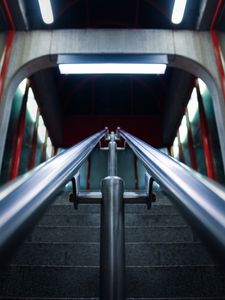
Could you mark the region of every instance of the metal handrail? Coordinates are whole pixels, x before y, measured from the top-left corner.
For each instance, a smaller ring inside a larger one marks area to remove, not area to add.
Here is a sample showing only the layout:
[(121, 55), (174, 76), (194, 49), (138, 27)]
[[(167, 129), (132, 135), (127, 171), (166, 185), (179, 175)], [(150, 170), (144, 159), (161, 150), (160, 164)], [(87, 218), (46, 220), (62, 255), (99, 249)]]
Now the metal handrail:
[(77, 172), (84, 161), (105, 133), (105, 129), (93, 135), (53, 158), (44, 163), (17, 179), (3, 186), (0, 190), (0, 262), (3, 263), (5, 258), (14, 247), (17, 244), (23, 239), (26, 234), (35, 224), (53, 198), (62, 188)]
[(122, 130), (118, 129), (119, 135), (123, 137), (127, 143), (137, 156), (144, 164), (150, 174), (162, 187), (171, 196), (171, 200), (178, 206), (184, 216), (195, 229), (215, 254), (225, 263), (225, 190), (223, 186), (205, 177), (180, 163), (169, 156), (155, 149), (141, 140)]

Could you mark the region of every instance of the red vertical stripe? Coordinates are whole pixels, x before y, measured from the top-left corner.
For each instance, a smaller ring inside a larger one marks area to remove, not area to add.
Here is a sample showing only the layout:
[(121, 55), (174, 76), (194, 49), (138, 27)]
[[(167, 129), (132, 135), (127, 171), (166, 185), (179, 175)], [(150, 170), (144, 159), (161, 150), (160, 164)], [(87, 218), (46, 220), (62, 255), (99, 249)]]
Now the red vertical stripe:
[(217, 66), (220, 79), (220, 80), (222, 91), (225, 100), (225, 74), (222, 61), (220, 50), (220, 45), (218, 33), (215, 31), (215, 27), (219, 16), (222, 10), (224, 2), (223, 0), (219, 0), (218, 3), (213, 19), (212, 23), (210, 27), (210, 33), (212, 41), (214, 51), (216, 59)]
[(15, 26), (10, 12), (7, 4), (6, 0), (3, 0), (3, 3), (4, 7), (9, 23), (11, 31), (8, 32), (6, 38), (6, 44), (5, 48), (4, 57), (2, 68), (0, 74), (0, 98), (2, 95), (3, 89), (7, 72), (8, 68), (9, 61), (12, 45), (14, 36)]

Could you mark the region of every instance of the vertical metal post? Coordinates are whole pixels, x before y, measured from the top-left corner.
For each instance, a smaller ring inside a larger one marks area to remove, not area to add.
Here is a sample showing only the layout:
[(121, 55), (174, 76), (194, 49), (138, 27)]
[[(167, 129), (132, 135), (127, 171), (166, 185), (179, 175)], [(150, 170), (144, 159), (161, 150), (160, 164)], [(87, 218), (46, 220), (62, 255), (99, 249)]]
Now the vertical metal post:
[(109, 148), (108, 165), (108, 175), (111, 176), (116, 176), (117, 174), (117, 160), (116, 149), (117, 145), (115, 141), (111, 140), (109, 143)]
[(100, 262), (100, 300), (125, 300), (125, 249), (124, 226), (124, 213), (123, 194), (124, 188), (123, 181), (120, 177), (116, 176), (117, 172), (116, 161), (116, 143), (112, 137), (111, 141), (109, 143), (109, 155), (108, 166), (109, 176), (105, 178), (102, 183), (102, 195), (101, 220), (101, 231)]

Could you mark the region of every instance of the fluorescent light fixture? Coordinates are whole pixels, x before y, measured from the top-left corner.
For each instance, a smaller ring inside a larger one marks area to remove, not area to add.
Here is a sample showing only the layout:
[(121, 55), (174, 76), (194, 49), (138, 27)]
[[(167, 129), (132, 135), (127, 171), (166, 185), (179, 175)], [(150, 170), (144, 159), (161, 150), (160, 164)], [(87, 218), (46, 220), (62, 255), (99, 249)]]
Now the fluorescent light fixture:
[(52, 11), (51, 1), (49, 0), (38, 0), (39, 4), (42, 17), (43, 21), (45, 22), (43, 23), (50, 24), (54, 22), (53, 12)]
[(203, 82), (205, 81), (203, 81), (199, 78), (198, 77), (198, 81), (200, 93), (202, 95), (206, 92), (207, 88), (206, 84)]
[(33, 123), (37, 120), (36, 119), (38, 108), (33, 92), (31, 88), (29, 88), (28, 94), (27, 109), (31, 119)]
[(43, 143), (45, 142), (46, 132), (46, 128), (44, 124), (43, 118), (41, 116), (39, 117), (38, 132), (38, 136), (42, 144)]
[(59, 69), (61, 74), (164, 74), (166, 69), (166, 64), (147, 64), (141, 63), (143, 64), (133, 63), (86, 63), (88, 64), (83, 63), (81, 64), (59, 64)]
[(21, 93), (24, 95), (27, 83), (27, 78), (25, 78), (19, 85), (18, 87)]
[(182, 119), (182, 120), (181, 124), (179, 128), (180, 140), (181, 143), (184, 143), (187, 137), (187, 120), (185, 114)]
[(172, 20), (171, 18), (172, 23), (177, 24), (181, 23), (181, 22), (183, 18), (186, 5), (187, 1), (188, 0), (175, 0), (172, 14)]
[(187, 109), (188, 109), (189, 121), (192, 122), (193, 122), (194, 119), (198, 110), (198, 107), (197, 92), (195, 87), (192, 92), (191, 97), (188, 104)]

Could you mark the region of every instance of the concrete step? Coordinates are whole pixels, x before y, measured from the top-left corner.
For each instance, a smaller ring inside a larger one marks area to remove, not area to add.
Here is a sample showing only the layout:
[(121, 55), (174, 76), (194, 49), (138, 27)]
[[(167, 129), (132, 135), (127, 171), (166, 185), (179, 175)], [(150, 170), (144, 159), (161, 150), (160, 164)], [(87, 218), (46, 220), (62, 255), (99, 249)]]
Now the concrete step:
[[(100, 204), (82, 204), (78, 205), (78, 209), (76, 211), (73, 207), (73, 204), (69, 203), (65, 204), (54, 204), (50, 206), (46, 213), (49, 215), (57, 215), (61, 214), (66, 215), (66, 214), (70, 215), (74, 215), (82, 213), (100, 213)], [(151, 209), (148, 210), (146, 205), (144, 204), (125, 204), (125, 212), (128, 213), (133, 213), (137, 214), (139, 213), (151, 215), (155, 215), (159, 214), (166, 215), (164, 214), (171, 215), (176, 215), (180, 213), (177, 210), (174, 206), (169, 204), (167, 205), (153, 204)]]
[[(19, 250), (13, 259), (12, 264), (40, 265), (69, 266), (99, 266), (99, 254), (100, 248), (99, 243), (63, 243), (65, 244), (57, 243), (25, 243)], [(138, 266), (175, 265), (195, 265), (200, 264), (202, 265), (213, 264), (211, 257), (202, 244), (197, 242), (193, 243), (126, 243), (126, 266)]]
[[(83, 226), (37, 226), (34, 230), (32, 234), (28, 236), (27, 241), (40, 242), (59, 242), (63, 243), (74, 242), (99, 242), (100, 234), (100, 230), (99, 226)], [(125, 229), (125, 237), (127, 242), (191, 242), (197, 240), (191, 229), (187, 226), (159, 226), (143, 227), (127, 226)]]
[[(70, 215), (44, 215), (41, 220), (39, 224), (46, 226), (50, 225), (51, 226), (100, 226), (100, 213), (92, 213), (86, 214), (82, 214)], [(185, 225), (186, 223), (182, 217), (178, 215), (156, 215), (140, 214), (136, 214), (126, 213), (125, 216), (125, 226), (165, 226), (174, 226)]]
[[(225, 296), (225, 273), (215, 266), (198, 266), (189, 266), (131, 267), (126, 268), (127, 279), (126, 290), (127, 297), (139, 298), (141, 294), (143, 298), (170, 298), (174, 297), (178, 299), (196, 297), (216, 297), (220, 299)], [(83, 298), (98, 297), (99, 275), (99, 268), (95, 267), (81, 267), (31, 266), (12, 266), (0, 274), (0, 295), (7, 297), (50, 297), (54, 299), (70, 297)]]
[[(225, 298), (225, 297), (212, 297), (208, 298), (202, 297), (187, 297), (183, 298), (183, 297), (176, 298), (172, 297), (174, 298), (126, 298), (126, 300), (224, 300)], [(11, 298), (5, 297), (1, 297), (0, 295), (0, 299), (9, 300), (17, 299), (20, 300), (52, 300), (52, 298), (29, 297), (23, 298), (25, 297), (9, 297)], [(99, 300), (99, 298), (85, 298), (81, 297), (83, 298), (54, 298), (54, 300)]]
[[(172, 297), (174, 298), (126, 298), (126, 300), (221, 300), (225, 299), (225, 297), (218, 297), (220, 298), (214, 297), (207, 298), (205, 297), (187, 297), (183, 298), (183, 297), (176, 298)], [(1, 297), (0, 295), (0, 299), (9, 300), (17, 299), (20, 300), (52, 300), (52, 298), (40, 297), (25, 297), (27, 298), (21, 297), (13, 297), (7, 298), (9, 297)], [(54, 298), (54, 300), (99, 300), (99, 298), (85, 298), (81, 297), (83, 298)]]

